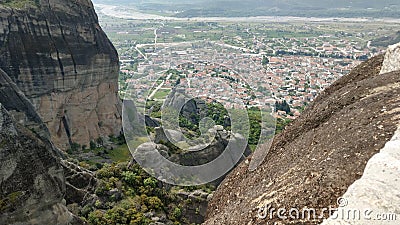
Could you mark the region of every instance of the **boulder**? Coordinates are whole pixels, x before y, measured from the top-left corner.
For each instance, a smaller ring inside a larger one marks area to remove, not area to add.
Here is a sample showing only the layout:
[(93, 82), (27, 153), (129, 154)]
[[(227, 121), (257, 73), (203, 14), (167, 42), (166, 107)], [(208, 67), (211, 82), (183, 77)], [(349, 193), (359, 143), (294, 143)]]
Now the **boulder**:
[(184, 135), (181, 132), (173, 130), (167, 129), (164, 130), (164, 129), (160, 127), (156, 127), (155, 130), (155, 138), (154, 142), (157, 144), (164, 144), (169, 142), (176, 143), (182, 141), (186, 140), (185, 139)]
[(384, 61), (382, 67), (380, 74), (382, 74), (395, 71), (398, 70), (400, 70), (400, 43), (397, 44), (389, 46), (385, 55)]

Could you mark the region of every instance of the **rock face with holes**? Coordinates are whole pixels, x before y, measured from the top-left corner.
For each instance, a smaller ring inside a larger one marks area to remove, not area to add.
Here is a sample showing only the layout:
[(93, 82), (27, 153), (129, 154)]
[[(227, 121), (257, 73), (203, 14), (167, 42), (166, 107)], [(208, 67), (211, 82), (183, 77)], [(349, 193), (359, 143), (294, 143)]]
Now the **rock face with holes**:
[(116, 51), (100, 27), (92, 3), (88, 0), (67, 1), (56, 0), (33, 1), (23, 9), (9, 7), (4, 3), (0, 3), (0, 60), (0, 68), (6, 72), (13, 81), (32, 103), (35, 109), (49, 129), (52, 140), (57, 147), (66, 150), (72, 142), (88, 146), (90, 141), (102, 136), (117, 135), (121, 130), (120, 101), (117, 94), (118, 88), (117, 78), (119, 69), (118, 58)]
[[(249, 172), (248, 164), (242, 163), (230, 174), (219, 187), (209, 205), (206, 224), (264, 224), (277, 222), (277, 224), (318, 224), (322, 222), (321, 214), (325, 208), (338, 207), (337, 199), (342, 196), (352, 184), (362, 176), (369, 160), (380, 151), (393, 136), (398, 127), (400, 120), (400, 72), (394, 68), (399, 68), (396, 62), (383, 62), (385, 56), (377, 56), (363, 63), (324, 91), (314, 102), (310, 104), (300, 117), (275, 138), (264, 162), (255, 171)], [(299, 216), (288, 217), (283, 219), (265, 209), (282, 208), (288, 211), (293, 208), (301, 211), (304, 207), (315, 208), (318, 219), (310, 219)], [(398, 208), (397, 197), (391, 199)], [(392, 69), (386, 70), (385, 66), (391, 64)], [(323, 218), (329, 218), (328, 213), (324, 212)], [(399, 186), (391, 186), (397, 190)]]

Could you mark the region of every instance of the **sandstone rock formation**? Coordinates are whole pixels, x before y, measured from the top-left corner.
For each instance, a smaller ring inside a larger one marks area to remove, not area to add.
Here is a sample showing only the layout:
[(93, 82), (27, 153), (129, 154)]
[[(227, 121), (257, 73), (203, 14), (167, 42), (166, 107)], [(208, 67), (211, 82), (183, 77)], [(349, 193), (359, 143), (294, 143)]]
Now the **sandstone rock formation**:
[(0, 168), (0, 224), (47, 224), (51, 221), (54, 224), (64, 224), (79, 223), (79, 219), (75, 218), (67, 209), (64, 201), (65, 185), (63, 171), (60, 162), (51, 145), (47, 142), (41, 140), (40, 137), (31, 132), (15, 121), (12, 118), (5, 108), (0, 103), (0, 157), (1, 161)]
[(362, 177), (349, 187), (348, 191), (341, 198), (344, 202), (337, 212), (321, 225), (355, 225), (370, 224), (372, 220), (374, 225), (394, 225), (398, 224), (398, 216), (400, 212), (400, 196), (398, 196), (400, 184), (400, 128), (390, 142), (386, 143), (385, 147), (377, 154), (370, 159)]
[[(187, 149), (183, 149), (179, 147), (183, 142), (174, 142), (175, 144), (171, 143), (164, 133), (162, 128), (156, 128), (156, 140), (159, 142), (149, 142), (142, 144), (135, 149), (135, 158), (131, 163), (136, 163), (136, 159), (139, 159), (139, 161), (148, 165), (153, 165), (157, 170), (158, 179), (163, 180), (173, 176), (174, 171), (164, 162), (157, 160), (157, 154), (159, 153), (169, 161), (182, 166), (197, 166), (204, 165), (211, 162), (220, 156), (228, 147), (233, 152), (232, 155), (228, 154), (224, 156), (224, 162), (228, 165), (232, 165), (230, 168), (234, 167), (237, 163), (242, 161), (252, 153), (248, 145), (246, 146), (242, 143), (247, 143), (241, 135), (240, 135), (229, 132), (216, 126), (215, 130), (209, 133), (215, 133), (215, 137), (208, 143), (199, 143)], [(169, 131), (166, 132), (172, 132), (173, 141), (179, 141), (182, 136), (177, 134), (177, 131)], [(226, 174), (221, 174), (221, 177), (210, 183), (217, 186), (222, 181)], [(242, 146), (246, 147), (243, 152)], [(186, 142), (185, 146), (188, 147)]]
[(185, 90), (180, 88), (174, 88), (167, 98), (164, 103), (164, 107), (169, 107), (176, 110), (184, 117), (190, 121), (194, 123), (199, 123), (193, 117), (193, 115), (200, 115), (201, 118), (203, 113), (205, 113), (205, 102), (202, 100), (188, 96), (185, 94)]
[[(388, 141), (393, 137), (400, 121), (400, 71), (380, 74), (384, 56), (378, 56), (363, 63), (324, 91), (303, 113), (297, 120), (287, 127), (285, 131), (276, 137), (266, 158), (263, 163), (257, 170), (250, 172), (246, 163), (242, 163), (231, 173), (227, 177), (217, 190), (209, 206), (206, 224), (263, 224), (276, 222), (280, 224), (319, 224), (323, 218), (328, 218), (329, 214), (321, 210), (331, 207), (338, 207), (337, 199), (342, 196), (352, 184), (362, 176), (368, 161), (383, 148)], [(300, 217), (282, 219), (277, 217), (277, 213), (263, 217), (264, 209), (270, 207), (277, 209), (282, 208), (288, 210), (293, 208), (301, 210), (305, 207), (316, 209), (318, 217), (309, 219)]]
[(25, 8), (11, 8), (4, 5), (4, 1), (0, 2), (0, 44), (0, 224), (82, 224), (81, 220), (68, 211), (66, 203), (91, 201), (96, 196), (90, 196), (96, 183), (92, 173), (62, 159), (63, 155), (53, 144), (52, 140), (62, 149), (68, 148), (71, 143), (87, 144), (96, 137), (119, 133), (121, 129), (120, 114), (120, 103), (117, 92), (118, 57), (114, 48), (100, 28), (91, 2), (86, 0), (70, 1), (45, 0), (41, 1), (27, 1)]
[(382, 74), (398, 70), (400, 70), (400, 43), (388, 47), (385, 57), (382, 67), (380, 74), (381, 73)]
[(0, 69), (0, 101), (7, 110), (13, 114), (15, 119), (20, 123), (24, 125), (28, 128), (41, 135), (45, 139), (50, 140), (50, 134), (47, 128), (43, 123), (30, 102), (11, 79), (4, 71)]
[(120, 103), (117, 93), (118, 86), (117, 79), (119, 67), (118, 58), (116, 51), (100, 27), (92, 3), (88, 0), (68, 1), (58, 0), (40, 0), (38, 5), (32, 5), (22, 9), (11, 8), (0, 4), (0, 61), (0, 66), (32, 103), (35, 109), (49, 129), (53, 142), (61, 149), (67, 149), (71, 143), (77, 143), (88, 146), (90, 141), (102, 136), (117, 135), (121, 129)]
[[(340, 198), (342, 205), (340, 205), (339, 210), (321, 225), (348, 224), (361, 225), (374, 221), (374, 224), (397, 224), (398, 215), (400, 211), (399, 202), (400, 204), (400, 197), (397, 193), (400, 186), (400, 182), (398, 178), (400, 177), (400, 127), (392, 138), (379, 153), (375, 155), (369, 160), (362, 177), (349, 187), (346, 193)], [(381, 74), (400, 70), (400, 44), (389, 46), (389, 50), (386, 53), (381, 72)]]
[(30, 102), (6, 73), (0, 69), (0, 103), (1, 107), (0, 120), (0, 167), (0, 224), (47, 224), (50, 220), (55, 224), (78, 224), (82, 223), (66, 209), (64, 198), (67, 190), (76, 189), (73, 185), (77, 185), (76, 182), (66, 188), (64, 170), (60, 163), (63, 156), (61, 152), (55, 148), (53, 144), (50, 140), (50, 133)]

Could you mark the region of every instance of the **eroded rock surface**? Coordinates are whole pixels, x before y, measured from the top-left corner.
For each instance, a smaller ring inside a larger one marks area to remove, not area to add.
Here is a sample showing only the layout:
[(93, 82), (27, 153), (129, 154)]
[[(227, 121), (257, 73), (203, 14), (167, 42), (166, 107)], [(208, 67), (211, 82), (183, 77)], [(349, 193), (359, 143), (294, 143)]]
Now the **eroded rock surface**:
[(400, 43), (399, 43), (389, 47), (385, 55), (385, 57), (382, 68), (380, 73), (382, 74), (398, 70), (400, 70)]
[(400, 198), (399, 194), (400, 180), (400, 128), (390, 142), (386, 143), (385, 147), (377, 154), (370, 159), (362, 177), (349, 187), (346, 193), (341, 197), (343, 204), (335, 214), (321, 225), (355, 225), (370, 224), (372, 220), (374, 225), (397, 225), (400, 214)]
[(95, 188), (97, 184), (97, 180), (92, 172), (76, 165), (75, 164), (65, 160), (62, 160), (61, 164), (64, 170), (65, 179), (66, 183), (66, 196), (65, 196), (67, 204), (73, 204), (84, 205), (89, 202), (93, 202), (96, 197), (94, 193), (95, 192)]
[(49, 131), (46, 127), (30, 102), (11, 79), (4, 71), (0, 69), (0, 103), (2, 103), (5, 109), (12, 114), (17, 121), (33, 131), (41, 135), (45, 139), (50, 140), (50, 135)]
[(51, 145), (43, 141), (36, 135), (15, 121), (13, 119), (4, 107), (0, 103), (0, 157), (1, 161), (0, 168), (0, 224), (47, 224), (51, 221), (54, 224), (64, 224), (79, 223), (79, 220), (70, 213), (66, 208), (64, 199), (65, 187), (63, 171), (60, 162)]
[(91, 173), (73, 164), (62, 160), (63, 154), (53, 144), (53, 140), (61, 149), (66, 149), (74, 142), (88, 146), (89, 141), (101, 136), (119, 133), (121, 129), (120, 114), (120, 103), (117, 94), (118, 58), (115, 50), (99, 26), (92, 2), (85, 0), (71, 1), (43, 0), (41, 1), (27, 1), (26, 7), (21, 9), (11, 8), (0, 3), (0, 77), (0, 224), (61, 224), (83, 224), (81, 220), (68, 211), (66, 203), (84, 202), (93, 199), (92, 193), (96, 182)]
[[(346, 193), (338, 200), (343, 202), (339, 206), (339, 210), (321, 225), (349, 224), (360, 225), (369, 223), (373, 220), (375, 224), (397, 224), (400, 213), (400, 197), (397, 192), (400, 186), (400, 154), (400, 129), (398, 129), (391, 141), (387, 142), (385, 146), (379, 153), (375, 155), (369, 160), (362, 177), (350, 186)], [(400, 70), (400, 44), (390, 46), (386, 54), (381, 71), (381, 74)], [(392, 85), (386, 88), (386, 89), (395, 87)]]
[(33, 5), (23, 9), (10, 8), (0, 4), (0, 61), (0, 68), (4, 70), (19, 88), (32, 103), (51, 133), (53, 142), (60, 148), (66, 150), (72, 142), (88, 146), (90, 140), (94, 140), (100, 136), (118, 135), (121, 130), (120, 101), (117, 94), (118, 86), (117, 80), (119, 67), (118, 58), (116, 51), (100, 27), (91, 1), (85, 0), (72, 1), (68, 0), (40, 0), (38, 6)]
[[(202, 140), (205, 143), (199, 143), (190, 147), (182, 142), (178, 142), (174, 144), (168, 139), (161, 128), (156, 128), (156, 139), (160, 142), (150, 142), (144, 143), (135, 149), (135, 158), (145, 165), (151, 165), (157, 168), (158, 179), (163, 180), (173, 176), (173, 170), (169, 169), (171, 165), (167, 165), (167, 161), (158, 160), (157, 155), (160, 154), (169, 161), (182, 166), (200, 166), (211, 162), (221, 156), (226, 166), (230, 168), (233, 168), (251, 154), (251, 151), (246, 141), (242, 136), (225, 130), (220, 126), (216, 126), (213, 131), (209, 131), (215, 134), (214, 138), (208, 141)], [(222, 180), (229, 171), (225, 174), (221, 174), (220, 178), (211, 183), (217, 186)], [(181, 134), (174, 138), (175, 142), (178, 138), (183, 138)], [(221, 155), (229, 149), (231, 152), (222, 156)], [(185, 148), (178, 147), (185, 144)], [(133, 159), (132, 163), (136, 163), (136, 159)]]

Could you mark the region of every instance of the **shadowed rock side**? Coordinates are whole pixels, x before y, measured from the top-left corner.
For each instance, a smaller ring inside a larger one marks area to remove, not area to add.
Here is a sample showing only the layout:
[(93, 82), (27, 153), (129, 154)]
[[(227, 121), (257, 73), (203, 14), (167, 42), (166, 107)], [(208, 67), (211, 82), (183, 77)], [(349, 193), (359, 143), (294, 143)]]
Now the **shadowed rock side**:
[(168, 96), (163, 105), (166, 107), (169, 107), (176, 110), (184, 117), (195, 124), (199, 122), (193, 118), (193, 115), (198, 115), (199, 113), (201, 118), (203, 117), (206, 109), (205, 101), (197, 98), (194, 98), (185, 94), (185, 90), (181, 88), (174, 88), (170, 94)]
[[(323, 219), (310, 220), (306, 219), (292, 219), (280, 220), (275, 214), (272, 219), (261, 219), (257, 217), (260, 208), (264, 207), (283, 208), (289, 210), (294, 207), (301, 211), (305, 207), (317, 209), (317, 215), (321, 214), (321, 208), (337, 207), (337, 199), (345, 193), (348, 187), (361, 177), (368, 161), (371, 157), (379, 152), (392, 137), (396, 130), (400, 119), (400, 71), (379, 75), (382, 66), (383, 56), (377, 56), (360, 65), (348, 75), (342, 78), (324, 91), (304, 112), (301, 117), (287, 127), (285, 131), (276, 137), (264, 162), (255, 172), (249, 172), (247, 162), (243, 163), (231, 173), (219, 187), (209, 205), (206, 224), (266, 224), (266, 222), (281, 222), (281, 224), (319, 224)], [(324, 217), (329, 217), (325, 212)]]
[[(0, 69), (0, 173), (0, 224), (47, 224), (51, 221), (55, 224), (80, 224), (80, 220), (75, 218), (67, 209), (65, 205), (64, 196), (67, 190), (71, 190), (72, 184), (66, 189), (65, 179), (63, 169), (60, 163), (60, 158), (61, 154), (53, 145), (49, 140), (50, 135), (48, 130), (40, 118), (35, 111), (33, 106), (20, 90), (11, 80), (6, 73)], [(9, 114), (13, 112), (14, 117)]]
[(34, 108), (30, 102), (11, 79), (4, 71), (0, 69), (0, 101), (7, 110), (13, 114), (15, 119), (28, 128), (35, 132), (40, 134), (44, 139), (49, 140), (50, 138), (50, 134), (47, 128), (37, 114)]
[(119, 133), (121, 129), (120, 114), (120, 101), (117, 94), (118, 88), (117, 78), (119, 68), (117, 52), (100, 27), (92, 3), (87, 0), (40, 0), (39, 5), (21, 9), (10, 8), (0, 4), (0, 66), (11, 78), (19, 88), (33, 104), (36, 110), (46, 124), (57, 147), (66, 150), (72, 142), (88, 146), (90, 141), (102, 136)]
[(63, 172), (61, 165), (50, 145), (42, 141), (34, 134), (13, 120), (5, 108), (0, 103), (0, 156), (1, 160), (0, 169), (0, 224), (46, 224), (50, 221), (54, 224), (62, 224), (79, 223), (73, 215), (69, 213), (65, 205), (63, 193), (65, 192), (65, 186)]

